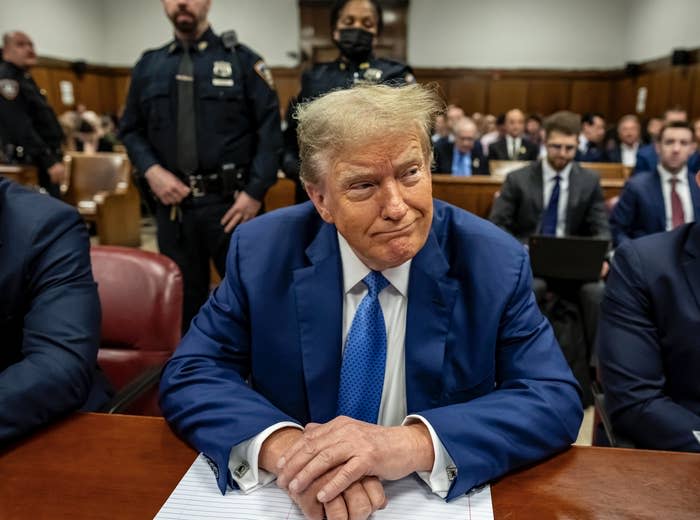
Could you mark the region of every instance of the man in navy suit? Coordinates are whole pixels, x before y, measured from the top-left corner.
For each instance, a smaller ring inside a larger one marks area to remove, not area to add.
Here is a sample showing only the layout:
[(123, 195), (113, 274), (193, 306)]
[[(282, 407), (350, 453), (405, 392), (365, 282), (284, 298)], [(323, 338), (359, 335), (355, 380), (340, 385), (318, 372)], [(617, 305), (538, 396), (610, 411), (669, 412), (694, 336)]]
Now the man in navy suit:
[(657, 145), (659, 164), (654, 170), (637, 173), (627, 181), (610, 218), (613, 241), (616, 247), (627, 239), (672, 229), (684, 223), (693, 221), (700, 213), (700, 190), (693, 180), (694, 174), (688, 168), (688, 160), (694, 148), (692, 128), (685, 122), (672, 122), (662, 128)]
[[(700, 452), (700, 387), (697, 382), (700, 371), (700, 230), (699, 223), (689, 223), (667, 233), (656, 234), (627, 242), (617, 250), (602, 305), (599, 345), (599, 361), (608, 410), (614, 430), (640, 448)], [(700, 185), (700, 173), (695, 180)]]
[[(204, 306), (164, 371), (161, 386), (161, 408), (175, 430), (210, 458), (222, 493), (229, 484), (249, 491), (276, 478), (309, 518), (365, 518), (386, 502), (380, 479), (399, 479), (415, 472), (440, 496), (451, 499), (518, 466), (534, 462), (568, 446), (576, 437), (581, 418), (580, 394), (548, 324), (539, 311), (532, 292), (528, 257), (521, 245), (503, 231), (465, 211), (432, 199), (430, 125), (441, 104), (436, 93), (420, 86), (363, 85), (327, 94), (298, 108), (301, 174), (312, 202), (270, 213), (238, 228), (231, 239), (226, 278)], [(358, 420), (355, 414), (342, 412), (352, 394), (364, 408), (372, 404), (371, 419)], [(370, 354), (381, 361), (362, 365)]]
[[(659, 159), (655, 139), (654, 141), (638, 149), (636, 162), (633, 174), (640, 172), (651, 171), (655, 171)], [(688, 119), (687, 111), (679, 106), (665, 110), (663, 117), (663, 125), (665, 126), (673, 122), (683, 122), (687, 123)]]
[(53, 198), (31, 191), (0, 176), (0, 339), (0, 446), (75, 410), (96, 410), (108, 400), (107, 384), (96, 364), (100, 327), (100, 307), (96, 285), (91, 272), (88, 234), (84, 224), (75, 210)]
[(450, 173), (457, 176), (488, 175), (488, 163), (478, 139), (478, 130), (474, 121), (470, 118), (465, 117), (456, 122), (453, 129), (454, 142), (450, 142), (447, 138), (440, 139), (434, 146), (435, 157), (433, 172), (438, 173)]

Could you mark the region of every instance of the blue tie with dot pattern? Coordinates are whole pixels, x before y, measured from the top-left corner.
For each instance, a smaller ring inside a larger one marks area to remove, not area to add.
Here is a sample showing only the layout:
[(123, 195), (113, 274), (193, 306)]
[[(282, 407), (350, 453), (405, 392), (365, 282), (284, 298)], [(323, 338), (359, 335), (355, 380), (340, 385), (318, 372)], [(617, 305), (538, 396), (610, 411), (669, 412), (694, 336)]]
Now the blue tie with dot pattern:
[(384, 381), (387, 343), (385, 323), (378, 295), (389, 283), (380, 272), (372, 271), (362, 280), (368, 288), (368, 294), (362, 299), (353, 319), (346, 341), (341, 369), (337, 411), (337, 415), (345, 415), (365, 422), (376, 423), (378, 416)]

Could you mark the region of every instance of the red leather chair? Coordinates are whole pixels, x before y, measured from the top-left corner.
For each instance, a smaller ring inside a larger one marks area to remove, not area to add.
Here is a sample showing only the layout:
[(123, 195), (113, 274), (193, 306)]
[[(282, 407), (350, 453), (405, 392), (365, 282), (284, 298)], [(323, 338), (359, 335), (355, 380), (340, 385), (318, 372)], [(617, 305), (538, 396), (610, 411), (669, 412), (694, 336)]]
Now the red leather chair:
[(118, 393), (104, 411), (111, 413), (131, 413), (139, 415), (161, 415), (157, 402), (157, 385), (163, 364), (168, 360), (180, 340), (181, 330), (183, 289), (181, 273), (176, 264), (166, 256), (133, 248), (114, 246), (92, 246), (91, 253), (93, 274), (97, 283), (102, 310), (101, 342), (97, 361)]

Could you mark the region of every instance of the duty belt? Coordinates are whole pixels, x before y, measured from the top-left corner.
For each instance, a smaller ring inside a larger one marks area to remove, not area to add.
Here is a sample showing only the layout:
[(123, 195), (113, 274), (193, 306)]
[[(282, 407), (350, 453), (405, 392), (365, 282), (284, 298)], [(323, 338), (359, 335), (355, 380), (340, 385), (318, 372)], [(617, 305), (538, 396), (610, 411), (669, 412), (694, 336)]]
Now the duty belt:
[(189, 175), (188, 179), (191, 190), (192, 197), (198, 198), (211, 193), (223, 194), (223, 184), (221, 176), (217, 173), (212, 174), (198, 175)]

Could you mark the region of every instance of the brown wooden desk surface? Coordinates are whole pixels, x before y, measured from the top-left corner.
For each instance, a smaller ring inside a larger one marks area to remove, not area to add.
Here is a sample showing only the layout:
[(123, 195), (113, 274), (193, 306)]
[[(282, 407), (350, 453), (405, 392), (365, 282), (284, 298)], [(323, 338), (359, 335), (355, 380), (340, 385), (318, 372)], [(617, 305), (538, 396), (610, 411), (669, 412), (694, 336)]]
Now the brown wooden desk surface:
[[(80, 414), (55, 425), (0, 454), (0, 520), (29, 519), (152, 519), (194, 459), (196, 453), (175, 437), (161, 418)], [(700, 455), (676, 453), (575, 447), (547, 461), (503, 478), (492, 486), (495, 519), (699, 519), (700, 515)]]

